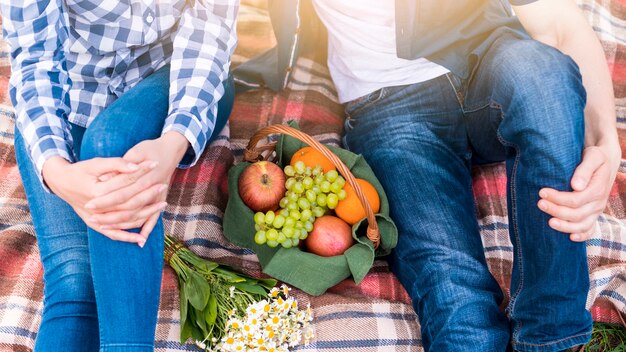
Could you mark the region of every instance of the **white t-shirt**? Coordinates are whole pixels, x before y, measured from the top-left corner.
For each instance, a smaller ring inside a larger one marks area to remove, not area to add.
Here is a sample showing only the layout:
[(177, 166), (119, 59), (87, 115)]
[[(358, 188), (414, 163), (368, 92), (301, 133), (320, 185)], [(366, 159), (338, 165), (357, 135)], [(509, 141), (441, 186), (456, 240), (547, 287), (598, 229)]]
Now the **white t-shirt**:
[(395, 0), (313, 0), (318, 15), (328, 30), (328, 67), (338, 93), (339, 101), (345, 103), (385, 87), (411, 84), (426, 81), (447, 73), (447, 69), (424, 58), (413, 60), (399, 59), (396, 54), (395, 15)]

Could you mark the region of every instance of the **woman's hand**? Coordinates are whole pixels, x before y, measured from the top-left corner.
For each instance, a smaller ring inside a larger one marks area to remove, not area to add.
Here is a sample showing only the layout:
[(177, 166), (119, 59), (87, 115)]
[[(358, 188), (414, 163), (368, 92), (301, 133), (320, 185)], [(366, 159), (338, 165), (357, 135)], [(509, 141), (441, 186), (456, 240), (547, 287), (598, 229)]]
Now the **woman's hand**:
[[(129, 186), (137, 179), (144, 175), (154, 167), (154, 162), (135, 163), (119, 158), (98, 158), (72, 163), (60, 157), (53, 157), (46, 161), (43, 168), (43, 177), (45, 182), (54, 193), (69, 204), (89, 227), (114, 240), (136, 243), (143, 245), (145, 239), (138, 235), (117, 229), (101, 230), (98, 224), (92, 221), (92, 217), (96, 214), (93, 209), (84, 206), (93, 198), (115, 191), (120, 188)], [(120, 182), (106, 184), (98, 180), (101, 175), (115, 173), (120, 175)]]
[(573, 192), (563, 192), (548, 188), (541, 189), (539, 194), (541, 199), (538, 203), (539, 208), (553, 217), (549, 221), (549, 226), (558, 231), (569, 233), (571, 241), (585, 241), (594, 233), (596, 221), (607, 205), (608, 198), (621, 160), (619, 144), (615, 142), (585, 148), (581, 164), (576, 169), (571, 181)]
[(158, 165), (140, 177), (133, 183), (125, 187), (116, 187), (124, 182), (125, 174), (111, 175), (106, 175), (103, 183), (117, 190), (92, 199), (86, 206), (100, 213), (92, 216), (92, 221), (99, 224), (101, 228), (106, 230), (113, 229), (117, 230), (141, 227), (140, 237), (147, 238), (154, 227), (161, 212), (166, 206), (167, 189), (171, 178), (178, 164), (189, 146), (187, 139), (181, 134), (177, 132), (168, 132), (159, 138), (141, 142), (129, 150), (123, 157), (127, 162), (138, 163), (149, 161), (156, 161)]

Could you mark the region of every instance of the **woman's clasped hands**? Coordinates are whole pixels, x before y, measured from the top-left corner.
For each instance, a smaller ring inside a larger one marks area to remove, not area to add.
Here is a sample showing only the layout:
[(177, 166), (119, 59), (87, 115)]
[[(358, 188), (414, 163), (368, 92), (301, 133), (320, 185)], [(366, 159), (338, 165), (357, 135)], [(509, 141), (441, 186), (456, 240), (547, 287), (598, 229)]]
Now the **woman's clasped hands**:
[[(179, 132), (169, 132), (156, 139), (144, 141), (134, 146), (122, 158), (97, 158), (71, 163), (60, 157), (53, 157), (44, 162), (43, 177), (50, 190), (69, 204), (89, 227), (114, 240), (135, 243), (142, 247), (156, 224), (161, 213), (167, 205), (166, 201), (168, 185), (173, 174), (189, 145), (187, 139)], [(129, 229), (139, 229), (139, 233), (130, 232)]]

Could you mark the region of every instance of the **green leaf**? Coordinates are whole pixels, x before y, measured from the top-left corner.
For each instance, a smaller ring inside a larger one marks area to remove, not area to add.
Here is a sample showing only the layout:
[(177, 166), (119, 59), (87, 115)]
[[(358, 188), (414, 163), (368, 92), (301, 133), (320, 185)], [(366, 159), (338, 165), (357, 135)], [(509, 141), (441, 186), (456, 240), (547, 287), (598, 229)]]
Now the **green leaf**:
[(194, 316), (196, 324), (202, 331), (203, 332), (203, 336), (207, 336), (205, 335), (208, 334), (208, 331), (206, 322), (205, 317), (203, 313), (203, 311), (195, 311), (194, 309)]
[(196, 325), (192, 325), (192, 334), (193, 339), (200, 341), (204, 340), (205, 336), (204, 332), (198, 327)]
[[(180, 302), (180, 326), (184, 326), (187, 319), (188, 307), (188, 298), (186, 292), (185, 285), (183, 281), (181, 281), (179, 294)], [(182, 337), (182, 331), (181, 333), (181, 339)]]
[(201, 268), (202, 268), (203, 272), (208, 273), (210, 272), (219, 266), (219, 264), (212, 262), (203, 261), (197, 264), (197, 266)]
[(209, 299), (207, 307), (205, 310), (205, 318), (209, 327), (210, 327), (215, 324), (215, 323), (217, 316), (217, 300), (214, 294)]
[(188, 296), (189, 301), (193, 307), (199, 311), (203, 311), (208, 301), (210, 293), (210, 287), (207, 281), (201, 275), (194, 271), (192, 271), (189, 276), (189, 280), (184, 284), (186, 285), (185, 290)]
[(265, 289), (260, 286), (256, 285), (249, 284), (245, 282), (239, 282), (237, 283), (233, 283), (232, 285), (236, 288), (242, 291), (254, 294), (265, 295), (267, 293)]
[(269, 279), (258, 279), (259, 284), (266, 288), (268, 291), (275, 286), (276, 286), (277, 282), (277, 280), (268, 278)]
[(181, 324), (181, 329), (180, 340), (181, 344), (184, 344), (186, 340), (187, 341), (190, 336), (191, 338), (192, 330), (191, 322), (187, 321), (183, 324)]
[(219, 274), (223, 279), (232, 283), (237, 282), (241, 282), (245, 281), (245, 278), (235, 273), (228, 268), (224, 267), (219, 267), (214, 270), (214, 273)]
[(217, 263), (203, 259), (190, 250), (186, 249), (179, 252), (182, 259), (183, 259), (189, 263), (193, 266), (199, 268), (208, 272), (219, 266)]

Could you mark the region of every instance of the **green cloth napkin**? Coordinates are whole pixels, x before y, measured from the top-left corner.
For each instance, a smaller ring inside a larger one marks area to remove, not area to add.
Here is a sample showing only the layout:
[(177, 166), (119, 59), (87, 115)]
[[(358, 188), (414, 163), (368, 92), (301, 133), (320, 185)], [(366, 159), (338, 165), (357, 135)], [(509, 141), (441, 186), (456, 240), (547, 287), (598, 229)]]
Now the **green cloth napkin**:
[[(397, 243), (397, 228), (389, 216), (389, 204), (383, 189), (370, 167), (362, 157), (344, 149), (328, 146), (346, 165), (355, 177), (365, 179), (375, 187), (379, 195), (381, 203), (379, 212), (376, 216), (381, 234), (381, 243), (376, 251), (366, 235), (367, 218), (352, 226), (353, 236), (356, 240), (355, 244), (342, 255), (331, 257), (323, 257), (303, 251), (296, 247), (287, 249), (281, 247), (271, 248), (266, 245), (259, 245), (254, 242), (254, 212), (245, 205), (239, 195), (238, 188), (239, 176), (250, 163), (242, 162), (231, 168), (228, 175), (229, 197), (223, 220), (224, 235), (234, 244), (253, 250), (257, 255), (264, 273), (288, 284), (298, 288), (311, 295), (321, 295), (330, 287), (351, 276), (356, 284), (360, 283), (372, 266), (375, 257), (388, 255)], [(281, 135), (276, 148), (278, 158), (276, 162), (281, 168), (288, 164), (294, 152), (308, 145), (290, 136)]]

